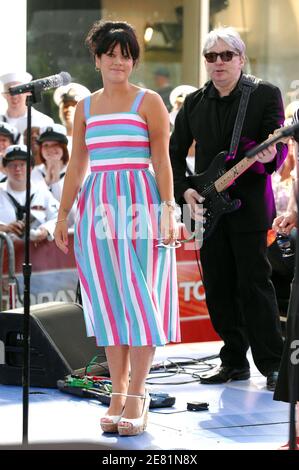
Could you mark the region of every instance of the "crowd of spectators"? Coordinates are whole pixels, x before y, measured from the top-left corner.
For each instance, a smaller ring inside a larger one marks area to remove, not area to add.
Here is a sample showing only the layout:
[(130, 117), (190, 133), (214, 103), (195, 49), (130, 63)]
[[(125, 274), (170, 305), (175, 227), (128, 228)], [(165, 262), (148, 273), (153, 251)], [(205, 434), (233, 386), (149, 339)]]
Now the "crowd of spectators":
[[(30, 230), (30, 238), (36, 242), (44, 240), (52, 240), (61, 196), (65, 173), (71, 152), (73, 122), (75, 109), (77, 102), (89, 94), (89, 90), (81, 84), (71, 83), (56, 89), (53, 95), (53, 99), (59, 110), (60, 123), (55, 123), (51, 117), (39, 111), (32, 106), (30, 163), (31, 167)], [(19, 85), (32, 81), (33, 76), (27, 72), (10, 72), (0, 76), (0, 83), (2, 96), (6, 102), (6, 111), (0, 115), (0, 231), (8, 233), (13, 237), (23, 238), (24, 234), (25, 222), (26, 176), (27, 144), (28, 140), (27, 129), (27, 93), (12, 95), (8, 92), (11, 87)], [(76, 205), (73, 206), (69, 219), (69, 228), (73, 226), (75, 218)]]
[[(83, 85), (76, 83), (71, 83), (54, 90), (53, 99), (58, 108), (60, 123), (55, 123), (51, 117), (32, 108), (31, 145), (32, 162), (31, 181), (31, 194), (49, 194), (59, 205), (67, 165), (71, 155), (73, 123), (75, 110), (78, 101), (89, 95), (90, 91)], [(20, 229), (16, 230), (12, 220), (15, 213), (15, 222), (20, 228), (24, 221), (24, 216), (19, 220), (20, 214), (13, 199), (23, 206), (25, 202), (25, 172), (20, 170), (24, 163), (24, 153), (27, 149), (27, 118), (26, 93), (11, 96), (8, 88), (32, 81), (32, 75), (27, 72), (10, 72), (0, 76), (0, 84), (2, 95), (6, 103), (6, 111), (0, 117), (0, 230), (19, 237)], [(172, 88), (170, 80), (170, 72), (165, 68), (156, 70), (155, 75), (157, 90), (161, 95), (169, 111), (170, 121), (170, 131), (172, 131), (176, 115), (183, 104), (186, 95), (196, 90), (191, 85), (182, 85)], [(273, 176), (273, 184), (278, 216), (285, 211), (293, 185), (295, 161), (294, 144), (290, 139), (289, 145), (289, 154), (282, 167)], [(291, 123), (291, 118), (299, 102), (293, 102), (286, 109), (286, 124)], [(44, 206), (42, 210), (45, 218), (40, 224), (56, 218), (57, 213), (53, 204), (53, 211), (48, 212)], [(188, 165), (190, 172), (194, 172), (194, 149), (192, 145), (189, 152)], [(69, 228), (74, 225), (76, 206), (73, 206), (69, 220)], [(16, 194), (13, 189), (14, 185), (13, 180), (16, 175), (19, 181), (19, 186)], [(32, 227), (36, 227), (36, 221), (42, 219), (33, 217), (35, 221)], [(31, 208), (35, 205), (34, 198), (31, 199)], [(51, 229), (46, 237), (51, 240)], [(32, 233), (32, 238), (39, 239)]]

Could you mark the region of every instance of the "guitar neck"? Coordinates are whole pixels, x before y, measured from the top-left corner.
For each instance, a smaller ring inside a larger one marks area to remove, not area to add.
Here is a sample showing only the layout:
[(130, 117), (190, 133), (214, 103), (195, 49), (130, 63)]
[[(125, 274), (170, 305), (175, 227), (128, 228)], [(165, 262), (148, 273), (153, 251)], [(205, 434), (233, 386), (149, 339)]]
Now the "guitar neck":
[[(220, 192), (224, 190), (228, 187), (242, 174), (251, 166), (257, 161), (257, 154), (252, 157), (245, 157), (219, 178), (214, 183), (217, 192)], [(279, 142), (288, 143), (291, 137), (291, 134), (283, 135), (283, 132), (289, 129), (287, 125), (287, 127), (281, 128), (274, 131), (274, 136), (275, 134), (279, 135), (279, 139), (274, 140), (276, 145)], [(264, 143), (269, 142), (269, 145), (273, 143), (273, 137), (269, 137)], [(291, 128), (295, 128), (292, 125)]]
[(245, 157), (239, 162), (235, 165), (223, 175), (215, 181), (215, 187), (218, 193), (224, 190), (228, 187), (242, 174), (251, 166), (254, 164), (258, 157), (256, 156), (255, 156), (250, 158), (246, 157)]

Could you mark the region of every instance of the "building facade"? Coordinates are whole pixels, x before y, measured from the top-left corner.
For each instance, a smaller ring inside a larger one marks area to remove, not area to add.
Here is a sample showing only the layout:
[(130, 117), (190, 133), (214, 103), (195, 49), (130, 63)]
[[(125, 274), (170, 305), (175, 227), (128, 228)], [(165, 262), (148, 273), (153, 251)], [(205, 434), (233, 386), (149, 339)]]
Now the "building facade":
[[(66, 70), (71, 74), (74, 80), (83, 84), (93, 91), (99, 86), (99, 80), (84, 42), (87, 31), (93, 22), (98, 19), (126, 20), (135, 26), (141, 45), (141, 60), (132, 77), (134, 82), (154, 89), (158, 88), (155, 74), (157, 70), (166, 70), (169, 76), (170, 85), (174, 87), (180, 84), (188, 84), (199, 87), (205, 82), (206, 76), (201, 55), (202, 44), (205, 36), (210, 29), (219, 25), (231, 25), (239, 31), (247, 46), (247, 71), (272, 82), (281, 88), (286, 106), (291, 100), (298, 99), (299, 71), (297, 66), (299, 53), (297, 45), (299, 18), (299, 0), (87, 0), (3, 0), (0, 3), (2, 23), (0, 34), (2, 41), (2, 60), (0, 66), (0, 74), (18, 68), (26, 68), (36, 79)], [(50, 92), (45, 94), (41, 109), (51, 114), (55, 113)]]

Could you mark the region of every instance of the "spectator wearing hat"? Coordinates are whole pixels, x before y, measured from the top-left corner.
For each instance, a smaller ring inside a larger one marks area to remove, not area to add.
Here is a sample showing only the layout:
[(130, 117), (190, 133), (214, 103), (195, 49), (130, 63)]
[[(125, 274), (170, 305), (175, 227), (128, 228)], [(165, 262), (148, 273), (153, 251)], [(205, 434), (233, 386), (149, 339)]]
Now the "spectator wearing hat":
[(5, 122), (0, 122), (0, 182), (3, 182), (6, 178), (6, 174), (4, 168), (2, 164), (2, 158), (4, 153), (8, 146), (9, 146), (16, 143), (15, 139), (17, 138), (18, 134), (17, 129), (9, 124)]
[[(39, 149), (37, 154), (39, 159), (42, 163), (34, 168), (32, 172), (32, 181), (42, 183), (47, 187), (58, 202), (60, 202), (66, 170), (69, 159), (69, 154), (67, 145), (68, 141), (65, 127), (60, 124), (55, 123), (51, 126), (41, 129), (41, 133), (37, 141)], [(69, 226), (72, 226), (74, 222), (75, 206), (74, 206), (71, 212), (71, 216), (69, 220)]]
[[(39, 148), (38, 139), (40, 135), (41, 129), (39, 125), (39, 123), (34, 120), (32, 121), (31, 132), (31, 149), (34, 159), (35, 165), (38, 165), (42, 163), (39, 156)], [(26, 146), (28, 143), (27, 128), (26, 128), (23, 134), (23, 141)]]
[(59, 117), (62, 124), (66, 127), (69, 144), (69, 152), (71, 149), (74, 116), (77, 103), (82, 99), (89, 95), (90, 95), (90, 90), (84, 86), (80, 84), (76, 83), (71, 83), (64, 86), (62, 86), (56, 89), (53, 95), (53, 99), (55, 103), (59, 109)]
[(3, 155), (7, 147), (11, 145), (17, 144), (18, 133), (17, 129), (13, 126), (5, 122), (0, 122), (0, 154)]
[[(26, 98), (29, 93), (18, 94), (13, 96), (9, 94), (9, 87), (15, 86), (30, 82), (32, 79), (32, 75), (26, 72), (12, 72), (0, 76), (0, 82), (2, 85), (2, 93), (7, 102), (7, 109), (5, 114), (0, 117), (0, 119), (16, 127), (20, 135), (22, 135), (27, 127), (27, 113)], [(53, 119), (32, 107), (32, 119), (39, 123), (39, 126), (45, 126), (53, 124)]]
[(189, 85), (180, 85), (176, 87), (170, 92), (169, 99), (171, 105), (170, 120), (171, 125), (174, 126), (175, 119), (178, 112), (182, 106), (187, 95), (197, 90), (197, 88), (193, 86)]
[[(7, 148), (3, 157), (3, 162), (7, 175), (7, 180), (0, 184), (0, 230), (21, 238), (24, 234), (25, 224), (24, 219), (25, 213), (26, 191), (26, 171), (27, 149), (26, 145), (12, 145)], [(44, 185), (32, 184), (31, 189), (30, 208), (31, 206), (30, 234), (30, 238), (38, 242), (46, 239), (52, 240), (55, 227), (55, 222), (57, 218), (59, 204), (48, 189)], [(31, 168), (35, 163), (31, 155)]]
[(156, 69), (154, 73), (154, 78), (156, 87), (156, 91), (161, 97), (169, 113), (171, 111), (172, 107), (172, 106), (169, 99), (170, 94), (173, 88), (173, 87), (170, 82), (170, 73), (168, 69), (163, 67), (159, 67), (161, 68)]

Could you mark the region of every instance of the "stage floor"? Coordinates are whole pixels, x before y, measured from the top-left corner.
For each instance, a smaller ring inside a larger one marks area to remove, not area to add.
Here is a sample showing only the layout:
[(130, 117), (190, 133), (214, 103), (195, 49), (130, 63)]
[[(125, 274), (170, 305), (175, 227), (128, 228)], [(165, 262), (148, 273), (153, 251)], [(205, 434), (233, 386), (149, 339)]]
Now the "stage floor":
[[(266, 390), (265, 381), (253, 364), (249, 353), (251, 364), (251, 379), (219, 385), (201, 385), (197, 378), (197, 374), (207, 368), (207, 364), (200, 363), (190, 366), (184, 366), (185, 371), (170, 374), (168, 369), (164, 372), (155, 372), (150, 375), (150, 391), (155, 392), (165, 392), (176, 397), (176, 404), (170, 408), (155, 409), (149, 413), (149, 421), (147, 430), (143, 435), (135, 437), (121, 437), (102, 433), (99, 424), (100, 418), (105, 414), (107, 407), (95, 400), (77, 398), (54, 389), (30, 388), (29, 421), (29, 442), (33, 444), (42, 443), (68, 443), (73, 446), (77, 442), (81, 449), (91, 444), (103, 446), (103, 449), (143, 450), (176, 449), (199, 450), (210, 449), (257, 449), (274, 450), (288, 441), (289, 404), (273, 401), (273, 393)], [(22, 443), (22, 387), (0, 385), (0, 446)], [(189, 358), (197, 360), (218, 354), (221, 345), (221, 342), (195, 343), (172, 345), (157, 349), (155, 364), (168, 358), (175, 362), (185, 361)], [(186, 411), (188, 401), (209, 402), (208, 411)], [(219, 358), (207, 360), (208, 364), (218, 364)]]

